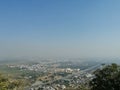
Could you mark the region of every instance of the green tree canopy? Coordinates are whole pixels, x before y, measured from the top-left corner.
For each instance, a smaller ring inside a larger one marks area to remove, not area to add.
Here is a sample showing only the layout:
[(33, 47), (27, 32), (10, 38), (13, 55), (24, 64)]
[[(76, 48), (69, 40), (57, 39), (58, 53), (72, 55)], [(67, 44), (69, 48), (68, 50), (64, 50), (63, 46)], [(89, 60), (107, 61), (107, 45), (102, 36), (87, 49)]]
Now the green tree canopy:
[(113, 64), (106, 66), (102, 69), (96, 70), (95, 73), (95, 77), (90, 83), (90, 87), (91, 85), (92, 90), (120, 90), (120, 66), (119, 66), (116, 64)]
[(1, 73), (0, 76), (0, 90), (8, 90), (9, 83), (7, 78), (3, 77)]
[[(24, 84), (25, 84), (23, 80), (19, 80), (13, 79), (7, 77), (7, 78), (1, 74), (0, 75), (0, 90), (14, 90), (14, 89), (18, 90), (23, 90)], [(21, 89), (21, 88), (22, 88), (23, 89)]]

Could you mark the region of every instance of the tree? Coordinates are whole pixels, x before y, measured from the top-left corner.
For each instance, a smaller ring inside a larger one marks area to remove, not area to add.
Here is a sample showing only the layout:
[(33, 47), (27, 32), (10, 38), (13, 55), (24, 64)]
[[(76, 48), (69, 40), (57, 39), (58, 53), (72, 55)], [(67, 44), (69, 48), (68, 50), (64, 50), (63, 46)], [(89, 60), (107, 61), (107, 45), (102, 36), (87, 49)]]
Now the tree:
[(95, 78), (90, 82), (91, 89), (94, 90), (120, 90), (120, 66), (119, 66), (116, 64), (113, 64), (106, 66), (102, 69), (100, 71), (100, 69), (95, 71), (94, 74), (95, 74)]
[(0, 90), (15, 90), (13, 89), (18, 90), (23, 90), (23, 89), (26, 84), (25, 85), (25, 80), (20, 80), (16, 79), (18, 80), (14, 79), (11, 79), (7, 77), (7, 78), (1, 74), (0, 75)]
[(9, 83), (7, 78), (3, 77), (0, 73), (0, 90), (8, 90)]

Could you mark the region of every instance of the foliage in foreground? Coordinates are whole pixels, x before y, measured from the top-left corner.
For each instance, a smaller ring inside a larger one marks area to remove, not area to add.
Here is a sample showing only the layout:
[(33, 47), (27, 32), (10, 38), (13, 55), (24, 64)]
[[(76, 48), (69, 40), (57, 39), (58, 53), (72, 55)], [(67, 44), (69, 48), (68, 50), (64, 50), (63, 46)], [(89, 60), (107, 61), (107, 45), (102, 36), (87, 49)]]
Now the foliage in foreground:
[(7, 78), (1, 74), (0, 75), (0, 90), (23, 90), (23, 89), (25, 85), (25, 81), (21, 79), (22, 80), (19, 80)]
[(109, 65), (104, 68), (100, 70), (96, 70), (95, 73), (95, 78), (90, 82), (90, 86), (93, 87), (90, 89), (95, 90), (120, 90), (120, 66), (119, 66), (116, 64), (113, 64)]

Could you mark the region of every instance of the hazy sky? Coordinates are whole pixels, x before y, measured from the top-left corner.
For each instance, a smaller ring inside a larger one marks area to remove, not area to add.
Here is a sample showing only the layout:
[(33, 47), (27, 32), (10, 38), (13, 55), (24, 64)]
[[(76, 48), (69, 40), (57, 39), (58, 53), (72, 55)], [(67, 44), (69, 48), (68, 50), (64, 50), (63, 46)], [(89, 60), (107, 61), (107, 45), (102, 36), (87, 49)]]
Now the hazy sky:
[(0, 57), (16, 57), (31, 56), (54, 57), (108, 57), (112, 57), (116, 56), (119, 57), (120, 55), (120, 0), (0, 0)]

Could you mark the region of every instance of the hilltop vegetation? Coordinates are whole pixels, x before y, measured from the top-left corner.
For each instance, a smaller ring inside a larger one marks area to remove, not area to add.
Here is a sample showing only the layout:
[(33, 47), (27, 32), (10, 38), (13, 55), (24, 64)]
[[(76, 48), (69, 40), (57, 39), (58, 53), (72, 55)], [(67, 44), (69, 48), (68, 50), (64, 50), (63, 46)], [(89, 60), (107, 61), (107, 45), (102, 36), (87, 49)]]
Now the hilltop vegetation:
[(1, 74), (0, 75), (0, 90), (15, 90), (13, 89), (18, 90), (24, 90), (24, 86), (27, 85), (25, 80), (21, 79), (14, 79), (7, 77), (6, 77)]
[(116, 64), (113, 64), (109, 65), (100, 70), (100, 69), (95, 71), (94, 74), (95, 74), (95, 78), (90, 82), (91, 88), (92, 86), (91, 90), (120, 90), (120, 66), (119, 66)]

